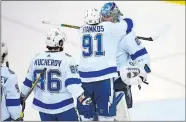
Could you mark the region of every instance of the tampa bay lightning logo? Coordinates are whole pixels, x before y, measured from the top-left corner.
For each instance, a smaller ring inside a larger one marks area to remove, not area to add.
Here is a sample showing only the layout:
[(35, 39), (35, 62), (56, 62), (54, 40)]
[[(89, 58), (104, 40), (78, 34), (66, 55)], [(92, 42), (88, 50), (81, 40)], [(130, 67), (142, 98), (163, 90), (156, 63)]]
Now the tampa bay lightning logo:
[(136, 36), (135, 40), (137, 45), (140, 45), (141, 43), (141, 42)]

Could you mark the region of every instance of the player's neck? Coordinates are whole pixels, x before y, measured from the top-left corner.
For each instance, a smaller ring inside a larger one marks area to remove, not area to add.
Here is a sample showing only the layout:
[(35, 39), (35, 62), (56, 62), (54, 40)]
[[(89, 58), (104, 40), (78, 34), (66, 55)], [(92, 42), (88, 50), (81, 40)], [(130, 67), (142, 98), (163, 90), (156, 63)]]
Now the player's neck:
[(103, 19), (103, 23), (105, 21), (109, 22), (113, 22), (113, 18), (111, 17), (107, 17), (109, 18), (104, 17)]

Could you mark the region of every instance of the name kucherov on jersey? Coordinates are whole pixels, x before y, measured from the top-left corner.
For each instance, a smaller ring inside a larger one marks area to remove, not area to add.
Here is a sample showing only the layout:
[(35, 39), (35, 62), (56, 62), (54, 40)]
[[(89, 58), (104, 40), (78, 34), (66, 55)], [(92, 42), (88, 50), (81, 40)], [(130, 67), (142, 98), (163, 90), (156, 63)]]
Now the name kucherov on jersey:
[(34, 65), (38, 65), (38, 66), (42, 65), (49, 66), (59, 66), (60, 67), (62, 60), (58, 60), (48, 59), (37, 59), (36, 61), (35, 59)]

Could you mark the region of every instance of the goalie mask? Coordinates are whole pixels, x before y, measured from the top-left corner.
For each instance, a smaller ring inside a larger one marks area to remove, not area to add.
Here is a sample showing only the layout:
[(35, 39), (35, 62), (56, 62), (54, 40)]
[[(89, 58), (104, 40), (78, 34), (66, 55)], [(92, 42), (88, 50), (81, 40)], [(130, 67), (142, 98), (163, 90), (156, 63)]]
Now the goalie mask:
[(7, 61), (8, 52), (8, 48), (6, 44), (7, 43), (1, 42), (1, 65), (5, 62)]
[(63, 44), (66, 40), (66, 34), (62, 32), (61, 32), (59, 28), (54, 28), (50, 29), (47, 33), (46, 40), (46, 46), (52, 48), (62, 48), (63, 46)]
[(113, 18), (113, 22), (118, 22), (121, 15), (122, 17), (123, 15), (120, 11), (117, 5), (113, 2), (111, 2), (104, 4), (104, 5), (101, 9), (100, 15), (101, 13), (101, 19), (111, 17)]

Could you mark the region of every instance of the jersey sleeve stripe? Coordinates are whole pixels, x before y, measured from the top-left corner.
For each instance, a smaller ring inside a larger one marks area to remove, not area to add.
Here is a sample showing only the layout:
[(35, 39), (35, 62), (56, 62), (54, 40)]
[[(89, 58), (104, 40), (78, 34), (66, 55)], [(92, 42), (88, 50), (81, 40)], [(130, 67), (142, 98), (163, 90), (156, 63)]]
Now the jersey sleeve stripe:
[(59, 109), (73, 103), (74, 102), (73, 98), (67, 99), (57, 103), (52, 104), (48, 104), (44, 103), (41, 101), (35, 98), (34, 97), (33, 103), (34, 105), (45, 109), (49, 109), (54, 110), (55, 109)]
[(32, 87), (32, 81), (26, 78), (24, 82), (23, 83), (24, 85), (30, 88)]
[(134, 60), (141, 56), (142, 56), (148, 53), (146, 49), (144, 48), (131, 55), (131, 59)]
[(117, 67), (111, 67), (101, 70), (97, 71), (85, 72), (79, 71), (79, 73), (80, 77), (85, 78), (99, 77), (105, 75), (112, 73), (117, 72)]
[(133, 27), (133, 22), (130, 18), (126, 18), (123, 20), (127, 23), (127, 27), (126, 34), (127, 34), (131, 32)]
[(69, 85), (76, 84), (80, 84), (81, 82), (81, 80), (77, 78), (68, 78), (65, 82), (65, 87), (67, 87)]
[(6, 106), (19, 106), (20, 104), (20, 99), (6, 99)]

